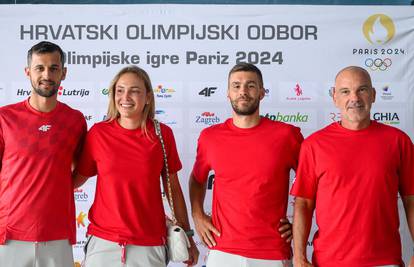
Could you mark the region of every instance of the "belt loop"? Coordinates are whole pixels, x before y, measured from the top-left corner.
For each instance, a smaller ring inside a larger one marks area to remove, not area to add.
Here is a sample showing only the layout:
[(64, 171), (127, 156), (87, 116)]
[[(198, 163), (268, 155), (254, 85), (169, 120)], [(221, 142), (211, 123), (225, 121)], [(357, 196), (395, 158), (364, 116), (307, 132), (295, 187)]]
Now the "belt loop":
[(123, 242), (119, 244), (121, 248), (121, 262), (124, 266), (126, 263), (126, 242)]

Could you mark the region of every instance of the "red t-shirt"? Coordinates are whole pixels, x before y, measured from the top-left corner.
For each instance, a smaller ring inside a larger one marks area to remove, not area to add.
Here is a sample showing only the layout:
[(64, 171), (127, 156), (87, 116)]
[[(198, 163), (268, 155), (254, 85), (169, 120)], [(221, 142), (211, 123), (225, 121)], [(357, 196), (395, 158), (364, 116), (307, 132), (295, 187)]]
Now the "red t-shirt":
[(63, 239), (69, 239), (72, 244), (76, 242), (75, 227), (75, 210), (71, 169), (73, 158), (80, 149), (86, 130), (86, 122), (81, 112), (72, 109), (65, 104), (59, 102), (53, 111), (46, 113), (40, 112), (32, 108), (27, 100), (22, 102), (0, 108), (0, 222), (0, 244), (4, 244), (7, 239), (27, 241), (47, 241)]
[(197, 155), (193, 170), (193, 174), (199, 183), (205, 183), (210, 170), (214, 170), (215, 175), (213, 195), (212, 218), (214, 226), (220, 231), (221, 237), (214, 236), (217, 243), (214, 249), (251, 258), (275, 260), (291, 259), (291, 245), (279, 236), (279, 220), (286, 217), (289, 185), (289, 173), (291, 169), (296, 169), (300, 145), (303, 139), (299, 128), (280, 122), (274, 122), (266, 118), (262, 118), (257, 126), (247, 129), (236, 128), (231, 118), (223, 123), (206, 128), (201, 132), (198, 142)]
[[(160, 185), (160, 175), (164, 167), (163, 155), (160, 142), (154, 131), (154, 126), (152, 122), (147, 122), (147, 130), (151, 140), (139, 128), (135, 130), (129, 130), (121, 127), (116, 120), (108, 122), (103, 122), (95, 124), (88, 133), (78, 168), (80, 174), (88, 177), (98, 175), (96, 189), (95, 198), (88, 216), (90, 222), (87, 233), (113, 242), (147, 246), (157, 246), (165, 243), (166, 231), (166, 224)], [(179, 159), (172, 130), (167, 125), (161, 124), (161, 130), (166, 148), (169, 170), (170, 174), (178, 172), (182, 166)]]
[(402, 264), (397, 197), (399, 191), (402, 196), (414, 195), (414, 169), (413, 146), (409, 137), (404, 133), (396, 128), (372, 121), (369, 127), (358, 131), (354, 131), (343, 128), (339, 123), (334, 123), (308, 137), (302, 145), (297, 176), (291, 191), (291, 195), (316, 200), (316, 222), (318, 226), (318, 230), (314, 237), (314, 246), (313, 263), (319, 267), (338, 266), (345, 267)]

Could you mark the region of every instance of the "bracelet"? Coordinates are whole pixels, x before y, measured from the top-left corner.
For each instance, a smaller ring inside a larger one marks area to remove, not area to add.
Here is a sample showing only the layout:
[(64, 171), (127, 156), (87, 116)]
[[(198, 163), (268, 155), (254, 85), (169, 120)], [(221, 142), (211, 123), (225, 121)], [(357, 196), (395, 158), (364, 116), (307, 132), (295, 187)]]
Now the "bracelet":
[(194, 235), (194, 231), (195, 230), (191, 229), (187, 231), (185, 231), (185, 234), (189, 237), (195, 236)]

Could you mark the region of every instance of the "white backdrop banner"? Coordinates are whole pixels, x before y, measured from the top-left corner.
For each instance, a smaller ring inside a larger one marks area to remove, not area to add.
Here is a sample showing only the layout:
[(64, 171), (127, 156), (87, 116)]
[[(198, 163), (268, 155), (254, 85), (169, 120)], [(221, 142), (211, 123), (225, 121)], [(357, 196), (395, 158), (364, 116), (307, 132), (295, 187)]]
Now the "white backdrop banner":
[[(136, 64), (148, 71), (152, 80), (156, 98), (156, 112), (159, 120), (171, 126), (176, 137), (179, 152), (184, 168), (179, 174), (188, 205), (188, 179), (194, 160), (198, 135), (203, 128), (222, 122), (232, 114), (226, 95), (227, 73), (236, 62), (248, 62), (256, 64), (263, 71), (266, 94), (261, 106), (261, 115), (301, 127), (304, 137), (338, 119), (340, 115), (332, 103), (330, 92), (337, 71), (348, 65), (362, 66), (370, 72), (378, 95), (372, 111), (373, 119), (398, 127), (414, 138), (414, 55), (414, 6), (307, 6), (261, 5), (15, 5), (0, 5), (0, 33), (1, 39), (0, 106), (20, 101), (30, 96), (30, 85), (23, 72), (26, 62), (26, 51), (34, 44), (45, 39), (61, 45), (67, 56), (68, 74), (60, 89), (58, 98), (83, 112), (89, 127), (103, 119), (107, 108), (108, 85), (113, 76), (125, 65)], [(95, 182), (92, 178), (86, 185), (76, 191), (78, 242), (74, 249), (77, 267), (82, 260), (88, 211), (94, 197)], [(404, 212), (400, 201), (401, 236), (403, 241), (404, 259), (406, 263), (413, 252), (413, 245), (406, 225)], [(198, 266), (204, 266), (208, 250), (196, 239), (201, 252)], [(207, 211), (211, 211), (211, 190), (213, 186), (211, 174), (205, 206)], [(310, 238), (308, 252), (312, 253), (312, 243)], [(287, 215), (292, 218), (291, 204)]]

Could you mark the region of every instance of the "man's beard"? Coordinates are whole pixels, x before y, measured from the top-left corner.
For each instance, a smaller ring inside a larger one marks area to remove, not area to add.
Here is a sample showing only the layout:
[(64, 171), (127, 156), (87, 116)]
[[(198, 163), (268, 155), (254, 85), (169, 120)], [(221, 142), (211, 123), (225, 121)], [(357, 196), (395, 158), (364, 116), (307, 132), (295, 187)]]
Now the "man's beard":
[(54, 96), (58, 91), (59, 85), (53, 82), (52, 86), (51, 84), (52, 89), (48, 89), (50, 90), (40, 88), (40, 86), (38, 87), (35, 86), (32, 81), (32, 86), (34, 90), (36, 93), (37, 94), (43, 97), (47, 97), (48, 98)]
[[(242, 109), (237, 106), (237, 101), (242, 98), (239, 98), (231, 102), (231, 104), (234, 112), (239, 115), (246, 116), (251, 115), (255, 113), (259, 107), (259, 104), (260, 100), (258, 99), (254, 99), (253, 102), (249, 102), (249, 105), (246, 106)], [(248, 97), (246, 99), (251, 101), (253, 99)]]

